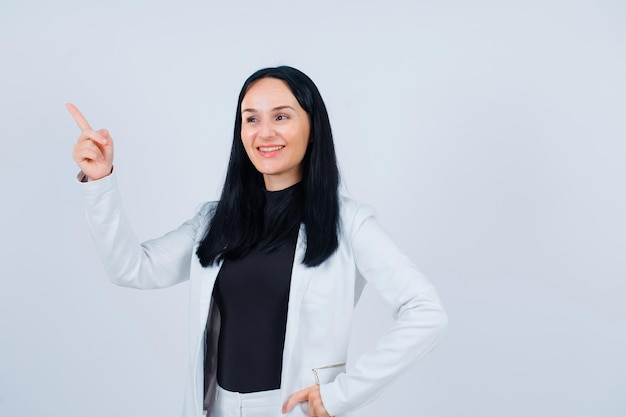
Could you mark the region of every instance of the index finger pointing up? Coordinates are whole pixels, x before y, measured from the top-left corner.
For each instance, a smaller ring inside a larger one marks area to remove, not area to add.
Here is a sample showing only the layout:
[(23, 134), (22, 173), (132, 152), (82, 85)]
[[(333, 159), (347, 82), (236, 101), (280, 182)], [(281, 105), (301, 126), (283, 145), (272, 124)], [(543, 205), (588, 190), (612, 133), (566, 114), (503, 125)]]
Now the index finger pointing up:
[(84, 131), (85, 130), (91, 129), (90, 125), (81, 113), (73, 104), (67, 102), (66, 107), (71, 114), (80, 129)]

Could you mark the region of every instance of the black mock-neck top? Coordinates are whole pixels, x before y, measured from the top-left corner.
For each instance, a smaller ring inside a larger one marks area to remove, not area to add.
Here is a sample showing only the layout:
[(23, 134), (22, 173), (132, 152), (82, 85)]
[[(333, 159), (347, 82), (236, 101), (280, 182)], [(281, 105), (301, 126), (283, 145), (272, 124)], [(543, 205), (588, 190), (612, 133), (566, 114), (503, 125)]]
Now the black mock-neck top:
[[(300, 197), (300, 183), (283, 190), (271, 192), (265, 190), (264, 227), (264, 238), (243, 258), (224, 260), (214, 285), (213, 295), (221, 313), (221, 325), (218, 346), (217, 382), (225, 390), (244, 393), (276, 389), (280, 386), (290, 284), (300, 220), (297, 216), (287, 223), (277, 221), (282, 211), (287, 209), (289, 199)], [(268, 250), (265, 237), (272, 233), (268, 229), (278, 224), (285, 228), (286, 233), (278, 244), (272, 244)]]

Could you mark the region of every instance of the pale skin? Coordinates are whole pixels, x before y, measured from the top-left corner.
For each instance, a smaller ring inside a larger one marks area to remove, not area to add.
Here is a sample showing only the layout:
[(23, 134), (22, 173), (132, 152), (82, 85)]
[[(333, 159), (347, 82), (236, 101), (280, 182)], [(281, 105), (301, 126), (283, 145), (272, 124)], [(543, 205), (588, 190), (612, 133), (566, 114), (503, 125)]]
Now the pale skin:
[(243, 98), (241, 105), (241, 112), (242, 122), (241, 133), (242, 143), (250, 160), (258, 171), (263, 174), (266, 190), (273, 191), (284, 189), (302, 180), (302, 162), (310, 140), (310, 127), (309, 116), (301, 106), (284, 81), (272, 78), (263, 78), (252, 84)]
[(113, 157), (114, 151), (113, 142), (107, 130), (103, 129), (97, 131), (93, 130), (87, 121), (78, 109), (73, 105), (68, 103), (66, 107), (70, 112), (81, 131), (80, 135), (77, 142), (74, 147), (73, 158), (81, 170), (87, 177), (89, 181), (101, 179), (111, 173), (113, 165)]
[[(284, 189), (302, 180), (301, 162), (308, 146), (310, 129), (308, 115), (283, 81), (265, 77), (253, 84), (242, 101), (242, 140), (247, 153), (257, 170), (263, 174), (266, 189), (273, 191)], [(112, 173), (114, 149), (113, 141), (107, 129), (94, 130), (76, 107), (68, 102), (66, 106), (80, 129), (81, 133), (73, 151), (73, 158), (89, 181), (99, 180)], [(313, 385), (292, 394), (282, 407), (282, 414), (289, 413), (298, 403), (308, 402), (308, 416), (319, 417), (331, 417), (324, 407), (318, 385)]]
[[(310, 128), (308, 115), (283, 81), (271, 78), (264, 78), (254, 83), (247, 92), (242, 102), (242, 125), (241, 132), (242, 142), (249, 157), (257, 170), (262, 173), (266, 189), (270, 191), (276, 191), (290, 187), (303, 179), (301, 162), (309, 144)], [(81, 130), (81, 134), (74, 148), (73, 158), (89, 180), (96, 180), (110, 174), (113, 163), (113, 141), (106, 129), (95, 131), (76, 107), (68, 102), (66, 106)], [(277, 151), (263, 152), (261, 151), (280, 147)]]

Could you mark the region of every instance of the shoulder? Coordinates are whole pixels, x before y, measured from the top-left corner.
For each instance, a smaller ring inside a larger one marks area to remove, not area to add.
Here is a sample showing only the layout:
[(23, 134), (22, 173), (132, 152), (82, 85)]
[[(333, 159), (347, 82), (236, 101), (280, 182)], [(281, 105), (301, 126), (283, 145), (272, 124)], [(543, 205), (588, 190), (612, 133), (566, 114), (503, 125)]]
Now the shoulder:
[(362, 223), (368, 218), (376, 216), (376, 211), (372, 206), (357, 201), (351, 198), (341, 195), (339, 198), (340, 216), (343, 229), (353, 229)]
[[(210, 201), (200, 204), (196, 209), (195, 215), (192, 221), (196, 224), (196, 229), (204, 231), (208, 226), (215, 212), (218, 202), (216, 201)], [(199, 235), (198, 238), (202, 238)]]
[(197, 209), (197, 214), (204, 217), (211, 216), (212, 216), (219, 202), (215, 201), (211, 201), (200, 204)]
[(344, 195), (340, 195), (339, 200), (340, 214), (343, 216), (348, 216), (348, 217), (360, 214), (364, 212), (375, 214), (375, 209), (371, 205), (360, 202)]

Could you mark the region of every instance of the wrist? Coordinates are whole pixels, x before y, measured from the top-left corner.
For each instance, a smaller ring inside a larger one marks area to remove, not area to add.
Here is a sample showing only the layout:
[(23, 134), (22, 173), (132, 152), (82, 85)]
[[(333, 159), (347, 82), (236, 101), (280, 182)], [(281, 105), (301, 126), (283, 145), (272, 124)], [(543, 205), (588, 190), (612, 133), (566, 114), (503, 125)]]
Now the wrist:
[(82, 171), (82, 170), (78, 173), (77, 178), (79, 182), (84, 183), (92, 181), (96, 181), (101, 179), (112, 174), (114, 169), (114, 168), (113, 164), (109, 173), (101, 177), (95, 178), (90, 177)]

